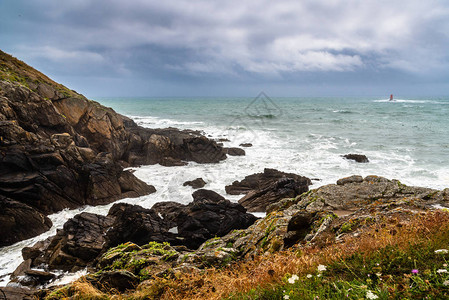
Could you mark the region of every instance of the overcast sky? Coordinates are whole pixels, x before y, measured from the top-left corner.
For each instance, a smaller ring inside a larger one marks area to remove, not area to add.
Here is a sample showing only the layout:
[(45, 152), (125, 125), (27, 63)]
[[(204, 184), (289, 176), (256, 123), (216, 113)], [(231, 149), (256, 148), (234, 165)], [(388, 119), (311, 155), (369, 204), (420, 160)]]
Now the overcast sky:
[(163, 1), (141, 0), (0, 0), (0, 48), (45, 73), (57, 81), (90, 97), (107, 96), (255, 96), (262, 90), (271, 96), (380, 96), (392, 93), (402, 95), (449, 95), (449, 2), (426, 0), (389, 1), (375, 0), (305, 0), (257, 1), (167, 0)]

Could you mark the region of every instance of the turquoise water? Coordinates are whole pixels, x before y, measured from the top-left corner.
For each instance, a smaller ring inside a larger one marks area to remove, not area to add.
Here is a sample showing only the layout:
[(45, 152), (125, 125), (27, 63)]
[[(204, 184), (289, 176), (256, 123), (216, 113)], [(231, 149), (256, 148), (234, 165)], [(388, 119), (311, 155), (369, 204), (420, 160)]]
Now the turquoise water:
[[(230, 138), (232, 145), (237, 145), (241, 142), (252, 142), (254, 147), (265, 154), (253, 158), (263, 160), (250, 162), (260, 168), (263, 164), (276, 167), (286, 167), (293, 171), (320, 178), (326, 182), (333, 182), (340, 177), (349, 175), (353, 172), (364, 175), (375, 174), (399, 179), (410, 184), (440, 188), (449, 187), (449, 117), (449, 98), (416, 98), (398, 99), (392, 103), (385, 99), (365, 98), (264, 98), (259, 99), (249, 98), (164, 98), (156, 99), (132, 98), (96, 99), (101, 103), (135, 119), (138, 124), (149, 127), (173, 127), (197, 129), (212, 137)], [(365, 165), (348, 163), (339, 156), (348, 153), (362, 153), (368, 156), (371, 162)], [(259, 168), (252, 166), (250, 170)]]

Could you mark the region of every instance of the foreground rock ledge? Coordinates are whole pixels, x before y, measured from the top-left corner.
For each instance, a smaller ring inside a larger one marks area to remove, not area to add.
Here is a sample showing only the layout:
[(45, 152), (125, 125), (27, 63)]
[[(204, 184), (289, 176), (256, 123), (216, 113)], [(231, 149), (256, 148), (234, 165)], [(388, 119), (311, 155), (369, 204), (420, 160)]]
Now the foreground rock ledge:
[(210, 238), (223, 236), (236, 229), (245, 229), (254, 223), (257, 218), (249, 213), (239, 204), (230, 202), (215, 192), (207, 190), (199, 190), (192, 194), (194, 199), (188, 206), (172, 202), (155, 204), (155, 209), (146, 209), (139, 206), (121, 203), (113, 205), (106, 217), (90, 213), (81, 213), (65, 223), (62, 230), (58, 231), (56, 235), (31, 247), (24, 248), (22, 252), (24, 261), (14, 273), (13, 281), (30, 285), (36, 282), (42, 284), (42, 282), (30, 280), (30, 270), (37, 267), (44, 268), (48, 271), (56, 270), (75, 271), (82, 269), (88, 266), (93, 267), (101, 255), (111, 248), (123, 243), (131, 242), (139, 246), (154, 242), (162, 243), (167, 242), (174, 246), (180, 246), (188, 252), (195, 250), (203, 243)]
[[(235, 230), (222, 237), (215, 237), (205, 242), (194, 252), (186, 248), (162, 243), (151, 242), (141, 246), (131, 243), (126, 243), (110, 249), (99, 258), (95, 274), (88, 275), (85, 279), (101, 290), (108, 291), (103, 287), (120, 289), (126, 287), (133, 289), (150, 288), (161, 278), (176, 278), (181, 273), (198, 273), (202, 268), (223, 266), (240, 259), (250, 259), (255, 256), (292, 247), (314, 246), (321, 247), (344, 240), (348, 237), (356, 236), (363, 230), (378, 222), (387, 221), (398, 226), (404, 226), (418, 214), (434, 209), (433, 205), (437, 204), (445, 206), (449, 205), (449, 188), (441, 191), (425, 188), (407, 186), (398, 181), (376, 176), (352, 176), (338, 180), (338, 184), (326, 185), (293, 198), (287, 198), (269, 207), (268, 214), (265, 218), (257, 220), (254, 224), (246, 229)], [(112, 275), (121, 279), (119, 284), (116, 280), (106, 280)], [(204, 197), (209, 192), (200, 192), (197, 197)], [(172, 204), (168, 204), (172, 211), (176, 210)]]

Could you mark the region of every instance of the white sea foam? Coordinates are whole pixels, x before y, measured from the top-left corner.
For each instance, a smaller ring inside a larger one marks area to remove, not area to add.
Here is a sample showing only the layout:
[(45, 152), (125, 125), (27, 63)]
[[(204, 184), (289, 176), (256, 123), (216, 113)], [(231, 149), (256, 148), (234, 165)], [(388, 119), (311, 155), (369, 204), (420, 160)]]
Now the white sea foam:
[(380, 100), (375, 100), (372, 102), (380, 102), (399, 103), (406, 103), (425, 104), (449, 104), (446, 102), (444, 102), (432, 100), (419, 99), (421, 100), (403, 99), (396, 99), (392, 100), (386, 99), (378, 99)]

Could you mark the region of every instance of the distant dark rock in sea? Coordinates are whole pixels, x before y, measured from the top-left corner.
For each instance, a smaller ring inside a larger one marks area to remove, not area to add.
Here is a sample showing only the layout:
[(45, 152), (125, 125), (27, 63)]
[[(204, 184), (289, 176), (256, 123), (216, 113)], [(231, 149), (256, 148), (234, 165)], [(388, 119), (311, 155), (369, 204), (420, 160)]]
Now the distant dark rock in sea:
[(347, 155), (343, 155), (343, 157), (350, 160), (354, 160), (359, 163), (367, 163), (369, 162), (368, 158), (364, 155), (360, 154), (345, 154)]
[(243, 143), (238, 146), (245, 147), (252, 147), (253, 146), (252, 143)]
[(232, 148), (224, 148), (224, 153), (225, 153), (231, 156), (244, 156), (246, 154), (244, 150), (240, 148), (234, 147), (230, 147)]
[(241, 181), (234, 181), (232, 184), (225, 187), (227, 193), (232, 195), (247, 194), (238, 202), (241, 204), (251, 212), (264, 212), (268, 206), (284, 198), (290, 197), (294, 197), (304, 192), (308, 191), (308, 186), (312, 184), (311, 180), (309, 178), (290, 173), (286, 173), (273, 169), (264, 169), (264, 173), (259, 173), (247, 176)]
[(187, 181), (183, 183), (183, 186), (190, 186), (195, 189), (198, 189), (203, 187), (207, 184), (206, 183), (202, 178), (196, 178), (196, 179), (191, 181)]
[[(39, 214), (50, 214), (66, 208), (75, 208), (80, 206), (106, 204), (125, 197), (136, 197), (155, 192), (155, 188), (141, 181), (131, 173), (123, 170), (123, 166), (135, 166), (158, 163), (165, 166), (184, 165), (186, 160), (201, 163), (215, 163), (226, 158), (223, 148), (195, 131), (172, 129), (148, 129), (137, 126), (132, 120), (53, 81), (41, 73), (0, 50), (0, 195), (24, 204), (22, 211), (30, 216), (30, 220), (36, 220)], [(7, 235), (3, 228), (0, 238), (0, 245), (5, 245), (42, 233), (48, 226), (48, 220), (41, 218), (40, 224), (20, 221), (8, 222), (9, 215), (2, 209), (0, 213), (0, 224), (10, 227)], [(12, 228), (20, 223), (23, 228)]]

